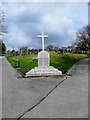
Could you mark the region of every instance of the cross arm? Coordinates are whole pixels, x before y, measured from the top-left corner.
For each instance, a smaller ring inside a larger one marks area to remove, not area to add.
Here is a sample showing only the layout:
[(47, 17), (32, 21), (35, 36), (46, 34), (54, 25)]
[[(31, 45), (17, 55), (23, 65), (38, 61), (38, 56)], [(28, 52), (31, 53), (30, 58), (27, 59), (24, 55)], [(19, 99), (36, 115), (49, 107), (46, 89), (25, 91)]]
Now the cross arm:
[(48, 35), (44, 35), (44, 37), (48, 37)]
[(37, 37), (43, 37), (41, 35), (37, 35)]

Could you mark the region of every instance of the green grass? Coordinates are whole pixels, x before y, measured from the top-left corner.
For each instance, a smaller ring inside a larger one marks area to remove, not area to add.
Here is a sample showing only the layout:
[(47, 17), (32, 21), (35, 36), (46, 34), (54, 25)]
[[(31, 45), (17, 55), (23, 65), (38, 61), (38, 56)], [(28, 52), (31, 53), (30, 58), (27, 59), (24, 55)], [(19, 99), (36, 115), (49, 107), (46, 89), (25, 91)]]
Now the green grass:
[[(55, 67), (56, 68), (69, 68), (75, 63), (80, 60), (90, 57), (89, 55), (85, 54), (75, 54), (69, 53), (59, 54), (54, 52), (50, 52), (50, 65)], [(38, 61), (36, 60), (34, 60), (32, 59), (37, 57), (37, 55), (27, 55), (23, 56), (25, 55), (19, 55), (21, 56), (17, 56), (11, 57), (13, 56), (8, 56), (6, 57), (7, 59), (15, 69), (15, 65), (16, 61), (19, 61), (20, 63), (20, 68), (33, 68), (38, 65)]]
[(84, 59), (84, 58), (88, 58), (89, 56), (85, 54), (75, 54), (69, 53), (61, 54), (57, 54), (52, 52), (50, 55), (51, 59), (50, 64), (51, 62), (51, 65), (57, 68), (60, 67), (65, 68), (69, 68), (78, 61)]
[(7, 59), (15, 69), (16, 65), (16, 61), (19, 61), (20, 65), (20, 68), (35, 68), (33, 67), (37, 66), (38, 63), (35, 59), (33, 62), (33, 58), (37, 57), (35, 56), (37, 55), (29, 55), (31, 56), (25, 55), (26, 56), (23, 55), (21, 56), (17, 56), (11, 57), (13, 56), (8, 56), (6, 57)]

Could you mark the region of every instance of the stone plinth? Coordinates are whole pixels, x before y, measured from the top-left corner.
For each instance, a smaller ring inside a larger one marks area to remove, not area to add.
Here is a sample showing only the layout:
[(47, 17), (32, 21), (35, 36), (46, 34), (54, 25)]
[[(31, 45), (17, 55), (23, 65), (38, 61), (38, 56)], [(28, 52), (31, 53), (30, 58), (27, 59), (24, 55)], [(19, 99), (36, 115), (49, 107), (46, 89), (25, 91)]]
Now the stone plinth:
[(49, 53), (45, 51), (42, 51), (38, 53), (38, 67), (34, 67), (36, 68), (30, 70), (30, 71), (26, 73), (26, 77), (35, 76), (49, 76), (58, 75), (62, 75), (62, 72), (55, 68), (51, 66), (49, 66), (50, 60)]
[(38, 53), (38, 67), (48, 67), (49, 66), (50, 56), (49, 58), (49, 53), (45, 51), (42, 51)]
[(62, 72), (55, 68), (51, 66), (47, 67), (36, 67), (28, 72), (26, 73), (26, 77), (33, 76), (51, 76), (58, 75), (62, 75)]

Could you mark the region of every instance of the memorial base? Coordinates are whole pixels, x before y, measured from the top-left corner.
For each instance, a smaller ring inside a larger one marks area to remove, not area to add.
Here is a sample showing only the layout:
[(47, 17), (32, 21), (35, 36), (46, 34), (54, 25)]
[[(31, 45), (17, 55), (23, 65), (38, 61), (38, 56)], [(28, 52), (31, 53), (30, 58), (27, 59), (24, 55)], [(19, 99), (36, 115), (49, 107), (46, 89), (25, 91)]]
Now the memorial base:
[(62, 75), (62, 71), (60, 71), (57, 69), (51, 66), (47, 67), (35, 67), (35, 68), (30, 70), (30, 71), (27, 72), (25, 77), (39, 76), (49, 76)]

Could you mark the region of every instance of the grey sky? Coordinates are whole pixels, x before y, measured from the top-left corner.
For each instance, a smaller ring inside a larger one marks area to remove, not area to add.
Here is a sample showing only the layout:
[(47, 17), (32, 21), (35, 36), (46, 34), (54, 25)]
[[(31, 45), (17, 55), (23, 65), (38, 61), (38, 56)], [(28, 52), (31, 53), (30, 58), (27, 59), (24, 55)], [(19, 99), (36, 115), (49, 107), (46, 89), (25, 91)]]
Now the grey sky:
[(88, 7), (87, 3), (78, 3), (80, 2), (75, 3), (55, 2), (50, 3), (48, 2), (44, 3), (30, 2), (32, 3), (24, 2), (15, 3), (9, 2), (5, 2), (7, 3), (3, 3), (3, 9), (5, 13), (6, 19), (6, 23), (8, 27), (8, 33), (4, 35), (4, 40), (8, 48), (8, 49), (12, 49), (13, 45), (16, 48), (23, 46), (27, 46), (30, 48), (41, 48), (41, 41), (37, 36), (39, 33), (40, 35), (42, 31), (49, 36), (45, 41), (45, 46), (49, 45), (47, 44), (52, 44), (59, 47), (65, 46), (70, 44), (75, 40), (76, 32), (82, 28), (82, 27), (87, 25), (88, 23)]

